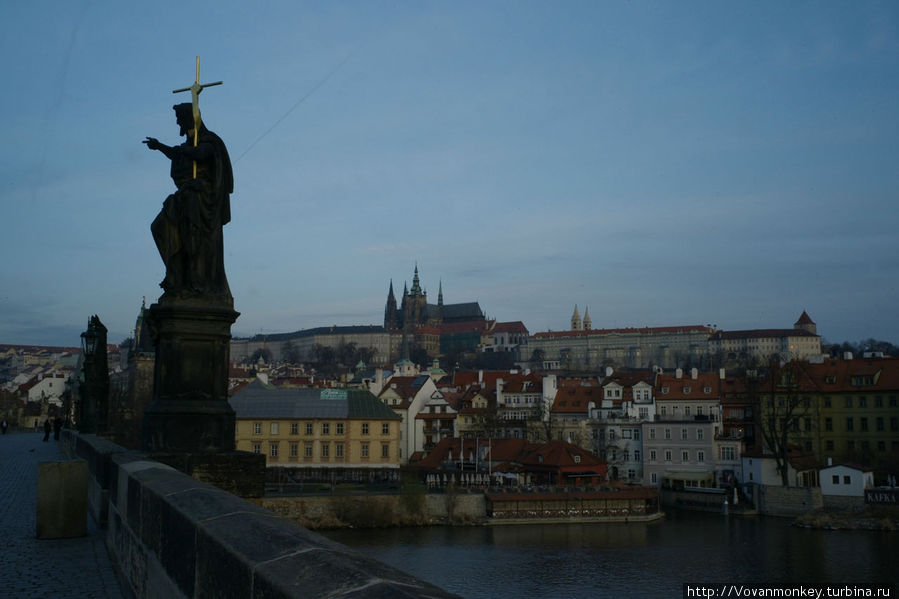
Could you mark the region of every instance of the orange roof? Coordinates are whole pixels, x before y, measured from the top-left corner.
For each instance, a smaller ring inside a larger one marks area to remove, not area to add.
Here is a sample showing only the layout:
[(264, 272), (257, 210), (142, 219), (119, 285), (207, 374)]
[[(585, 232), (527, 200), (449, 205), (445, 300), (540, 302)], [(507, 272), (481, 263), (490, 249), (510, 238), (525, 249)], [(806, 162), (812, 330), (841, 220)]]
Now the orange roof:
[[(720, 377), (718, 373), (698, 373), (697, 378), (693, 379), (689, 373), (685, 373), (681, 378), (671, 375), (661, 374), (656, 378), (656, 400), (680, 400), (691, 399), (695, 400), (706, 399), (712, 400), (720, 398)], [(667, 388), (667, 393), (662, 392), (663, 388)], [(711, 390), (706, 394), (706, 387)]]
[(505, 388), (514, 381), (527, 380), (542, 380), (540, 376), (535, 373), (525, 375), (521, 370), (516, 373), (512, 373), (506, 370), (500, 371), (476, 371), (457, 371), (453, 373), (453, 386), (460, 389), (464, 389), (470, 385), (479, 384), (479, 376), (482, 376), (481, 386), (488, 388), (495, 388), (497, 379), (503, 379)]
[(587, 414), (589, 409), (589, 402), (594, 403), (594, 407), (600, 407), (603, 394), (602, 388), (598, 386), (566, 386), (557, 390), (553, 403), (551, 411), (554, 413), (579, 414)]
[[(566, 442), (557, 440), (546, 443), (527, 445), (516, 461), (526, 466), (540, 466), (544, 467), (551, 466), (561, 467), (572, 466), (596, 466), (604, 463), (597, 456), (582, 448)], [(579, 459), (575, 460), (576, 455)]]
[(824, 392), (856, 392), (864, 390), (879, 391), (892, 391), (899, 390), (899, 358), (864, 358), (849, 360), (828, 360), (821, 364), (804, 364), (803, 369), (808, 378), (808, 382), (813, 386), (813, 390)]
[(814, 321), (810, 318), (805, 310), (804, 310), (795, 324), (798, 325), (805, 325), (809, 324), (814, 325)]
[(528, 331), (522, 321), (515, 321), (513, 322), (496, 322), (492, 329), (492, 332), (497, 333), (501, 333), (505, 332), (512, 333), (521, 333), (527, 335)]

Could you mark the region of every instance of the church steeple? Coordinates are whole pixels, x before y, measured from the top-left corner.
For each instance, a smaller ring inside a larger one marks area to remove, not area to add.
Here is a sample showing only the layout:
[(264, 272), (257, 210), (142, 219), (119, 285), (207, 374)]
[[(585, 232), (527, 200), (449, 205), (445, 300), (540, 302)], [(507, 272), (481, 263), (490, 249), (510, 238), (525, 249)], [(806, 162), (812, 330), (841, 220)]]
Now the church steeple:
[(585, 306), (585, 311), (583, 321), (583, 328), (586, 330), (592, 330), (592, 321), (589, 314), (589, 308)]
[(443, 306), (443, 302), (442, 283), (442, 278), (439, 282), (438, 299), (438, 303), (437, 301), (438, 306)]
[(571, 330), (582, 330), (582, 323), (578, 308), (576, 304), (571, 319)]
[(794, 323), (794, 329), (805, 330), (813, 334), (817, 334), (816, 328), (816, 324), (809, 316), (804, 309), (796, 323)]
[(421, 295), (422, 291), (420, 286), (418, 270), (417, 266), (417, 262), (416, 262), (414, 270), (413, 282), (411, 292), (412, 295)]
[(388, 296), (385, 308), (384, 323), (384, 328), (389, 330), (397, 327), (397, 305), (391, 278), (390, 283)]

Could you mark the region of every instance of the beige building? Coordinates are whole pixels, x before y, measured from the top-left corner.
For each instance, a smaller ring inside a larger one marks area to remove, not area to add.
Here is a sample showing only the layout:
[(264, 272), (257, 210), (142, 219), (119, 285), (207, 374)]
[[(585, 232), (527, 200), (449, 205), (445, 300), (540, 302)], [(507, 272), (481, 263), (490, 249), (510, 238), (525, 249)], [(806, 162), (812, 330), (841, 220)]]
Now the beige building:
[(400, 418), (367, 390), (348, 389), (275, 388), (255, 381), (229, 399), (237, 418), (235, 436), (237, 450), (266, 454), (267, 467), (360, 469), (379, 468), (398, 469), (400, 457)]
[(315, 344), (336, 349), (343, 344), (353, 343), (360, 348), (371, 348), (374, 352), (372, 363), (383, 364), (391, 362), (399, 353), (402, 335), (398, 333), (390, 333), (380, 326), (370, 326), (341, 326), (321, 327), (293, 332), (264, 335), (257, 335), (251, 338), (233, 339), (230, 344), (230, 355), (232, 360), (239, 361), (248, 359), (259, 350), (263, 350), (271, 354), (273, 360), (277, 362), (284, 360), (287, 353), (292, 348), (299, 362), (310, 361)]
[(822, 355), (821, 340), (816, 331), (816, 325), (804, 310), (792, 329), (760, 329), (716, 332), (709, 338), (709, 349), (712, 354), (720, 354), (727, 360), (737, 360), (751, 358), (764, 360), (775, 354), (785, 361), (796, 359), (805, 360), (812, 356)]
[(531, 361), (536, 350), (542, 353), (542, 367), (553, 369), (593, 369), (609, 364), (632, 368), (644, 368), (651, 364), (667, 368), (672, 368), (703, 356), (708, 350), (709, 337), (714, 331), (712, 327), (693, 325), (689, 326), (612, 329), (579, 329), (564, 331), (554, 331), (535, 333), (529, 340), (527, 348), (528, 356), (522, 356), (522, 361)]
[(694, 368), (688, 374), (677, 368), (675, 375), (659, 374), (655, 382), (655, 400), (656, 412), (654, 421), (642, 423), (644, 470), (644, 483), (675, 488), (686, 486), (714, 487), (722, 486), (739, 474), (741, 464), (741, 440), (724, 434), (721, 423), (720, 406), (721, 383), (725, 373), (700, 373)]

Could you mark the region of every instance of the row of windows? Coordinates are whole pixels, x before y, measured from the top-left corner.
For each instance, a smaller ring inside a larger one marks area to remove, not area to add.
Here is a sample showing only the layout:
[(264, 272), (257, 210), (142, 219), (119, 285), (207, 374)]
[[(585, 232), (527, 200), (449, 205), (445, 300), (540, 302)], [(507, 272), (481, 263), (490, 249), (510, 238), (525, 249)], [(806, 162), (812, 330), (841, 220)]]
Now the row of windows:
[[(723, 446), (719, 448), (719, 459), (732, 461), (738, 459), (738, 453), (736, 448), (732, 446)], [(689, 462), (691, 453), (690, 450), (681, 450), (680, 454), (681, 462)], [(674, 454), (669, 448), (663, 450), (664, 462), (671, 462)], [(705, 462), (705, 450), (695, 450), (696, 462)], [(653, 462), (658, 460), (658, 450), (649, 450), (649, 460)], [(637, 451), (637, 457), (634, 459), (639, 459)]]
[[(681, 391), (685, 394), (691, 394), (692, 390), (691, 386), (683, 386)], [(711, 386), (703, 386), (703, 394), (711, 394), (712, 390)], [(668, 394), (671, 389), (667, 386), (661, 386), (661, 394)]]
[[(683, 411), (683, 415), (686, 417), (691, 417), (694, 413), (691, 408), (691, 406), (684, 406)], [(705, 415), (704, 406), (698, 405), (700, 406), (695, 406), (695, 415), (701, 416)], [(668, 406), (661, 405), (659, 409), (659, 414), (663, 416), (668, 415)], [(680, 406), (674, 405), (672, 414), (678, 417), (681, 413)], [(711, 415), (711, 407), (708, 414)]]
[[(673, 452), (669, 449), (663, 450), (664, 461), (671, 462), (673, 458)], [(681, 450), (681, 462), (690, 462), (690, 454), (689, 450)], [(705, 462), (705, 451), (699, 449), (696, 453), (696, 462)], [(658, 460), (658, 454), (657, 450), (650, 450), (649, 455), (649, 460), (653, 462)], [(732, 450), (734, 448), (728, 448)]]
[[(876, 417), (874, 420), (874, 430), (880, 432), (885, 431), (885, 417)], [(868, 417), (858, 417), (859, 431), (866, 432), (870, 430)], [(890, 417), (890, 431), (894, 432), (899, 431), (899, 417)], [(847, 417), (845, 422), (846, 426), (846, 431), (855, 431), (855, 417)], [(833, 418), (826, 417), (824, 422), (825, 432), (833, 432)]]
[[(854, 440), (850, 440), (846, 442), (846, 448), (850, 453), (859, 450), (865, 452), (871, 450), (871, 443), (867, 440), (858, 441)], [(877, 451), (882, 452), (887, 451), (886, 441), (882, 440), (877, 441), (875, 446)], [(830, 451), (835, 451), (835, 441), (831, 439), (825, 439), (825, 450)], [(891, 451), (895, 452), (899, 451), (899, 441), (891, 441)]]
[[(311, 443), (305, 443), (303, 447), (303, 458), (313, 458), (317, 457), (330, 460), (331, 454), (331, 444), (324, 443), (319, 446), (319, 455), (316, 456), (314, 452), (314, 445)], [(334, 443), (334, 458), (341, 459), (345, 457), (345, 445), (342, 443)], [(278, 442), (274, 442), (269, 444), (269, 456), (272, 458), (279, 458), (280, 447)], [(296, 458), (300, 457), (300, 452), (299, 443), (289, 443), (289, 457)], [(370, 457), (370, 443), (361, 443), (360, 446), (361, 457), (364, 459)], [(381, 458), (389, 458), (389, 452), (390, 446), (388, 442), (381, 444)], [(261, 453), (261, 443), (252, 443), (252, 451), (257, 454)]]
[[(612, 462), (617, 461), (620, 456), (622, 461), (630, 461), (631, 457), (631, 453), (628, 449), (624, 449), (619, 455), (617, 448), (612, 448), (607, 453), (607, 460)], [(640, 450), (633, 450), (633, 461), (641, 461), (641, 454)]]
[[(331, 436), (331, 423), (323, 421), (320, 425), (320, 434), (323, 436)], [(304, 432), (305, 436), (314, 436), (314, 422), (304, 422)], [(334, 435), (341, 436), (345, 434), (345, 427), (343, 422), (334, 423)], [(270, 422), (270, 435), (280, 435), (280, 422)], [(289, 426), (289, 435), (299, 435), (300, 423), (296, 422), (292, 422)], [(253, 422), (253, 435), (262, 435), (263, 422)], [(382, 423), (381, 430), (382, 435), (390, 435), (390, 422)], [(366, 435), (370, 434), (370, 423), (363, 422), (361, 426), (361, 434)]]
[[(843, 401), (843, 407), (848, 408), (856, 407), (863, 408), (868, 408), (868, 396), (862, 396), (855, 397), (851, 396), (844, 396)], [(885, 406), (885, 402), (883, 396), (873, 396), (873, 407), (877, 408), (881, 408)], [(888, 399), (888, 403), (889, 407), (893, 408), (897, 407), (897, 396), (891, 394)], [(833, 400), (830, 396), (823, 399), (824, 408), (829, 408), (833, 407)]]
[[(625, 428), (620, 430), (620, 435), (622, 439), (629, 439), (640, 440), (640, 428), (633, 428), (635, 429)], [(605, 430), (600, 428), (595, 428), (593, 431), (593, 438), (598, 439), (605, 439)], [(608, 429), (608, 441), (615, 441), (618, 434), (614, 428)]]
[[(704, 428), (695, 428), (696, 435), (695, 436), (696, 440), (704, 440)], [(682, 428), (680, 431), (680, 440), (689, 440), (689, 432), (687, 428)], [(672, 428), (664, 428), (664, 439), (672, 439)], [(649, 428), (649, 439), (656, 439), (656, 428)]]

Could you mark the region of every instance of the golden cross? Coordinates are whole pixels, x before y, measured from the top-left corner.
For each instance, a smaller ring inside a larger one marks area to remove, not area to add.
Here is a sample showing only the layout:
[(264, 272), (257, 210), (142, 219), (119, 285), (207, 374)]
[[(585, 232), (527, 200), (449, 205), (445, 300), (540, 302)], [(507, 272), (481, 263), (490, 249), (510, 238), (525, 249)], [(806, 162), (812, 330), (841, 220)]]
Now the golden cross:
[[(194, 148), (198, 143), (198, 133), (201, 122), (201, 116), (199, 108), (198, 99), (200, 93), (204, 88), (223, 84), (222, 81), (204, 84), (199, 84), (200, 66), (200, 59), (198, 55), (196, 58), (196, 72), (195, 81), (190, 87), (173, 90), (173, 94), (187, 91), (191, 91), (192, 101), (192, 109), (194, 124)], [(193, 162), (193, 178), (196, 179), (196, 161)]]

